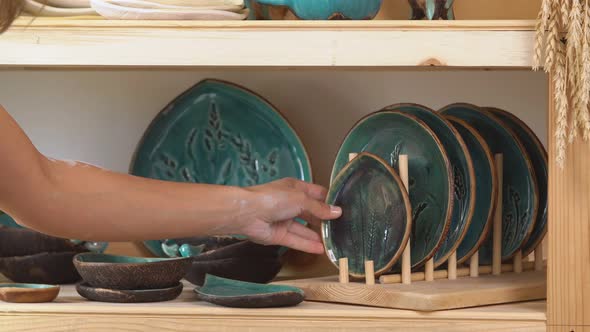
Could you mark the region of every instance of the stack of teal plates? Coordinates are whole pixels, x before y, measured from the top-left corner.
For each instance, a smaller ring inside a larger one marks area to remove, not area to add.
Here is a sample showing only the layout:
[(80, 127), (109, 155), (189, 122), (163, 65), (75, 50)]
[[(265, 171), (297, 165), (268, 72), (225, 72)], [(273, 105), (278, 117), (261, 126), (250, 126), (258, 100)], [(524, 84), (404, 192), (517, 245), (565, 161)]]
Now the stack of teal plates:
[[(335, 265), (339, 258), (348, 257), (350, 275), (361, 278), (364, 274), (364, 261), (373, 260), (377, 275), (396, 269), (407, 239), (411, 239), (411, 264), (413, 269), (419, 269), (432, 257), (435, 267), (443, 265), (454, 251), (459, 262), (465, 264), (474, 253), (479, 251), (480, 264), (491, 264), (492, 256), (490, 231), (496, 203), (497, 191), (503, 190), (503, 207), (502, 258), (507, 261), (520, 250), (526, 257), (542, 240), (547, 230), (547, 155), (543, 146), (530, 128), (522, 121), (510, 113), (494, 108), (482, 108), (467, 104), (452, 104), (437, 112), (417, 104), (396, 104), (362, 118), (348, 133), (340, 148), (333, 166), (328, 202), (343, 207), (342, 218), (323, 222), (322, 232), (326, 253)], [(409, 176), (407, 197), (398, 176), (400, 155), (408, 155)], [(494, 159), (494, 154), (504, 154), (503, 188), (499, 188)], [(350, 161), (350, 154), (360, 154)]]

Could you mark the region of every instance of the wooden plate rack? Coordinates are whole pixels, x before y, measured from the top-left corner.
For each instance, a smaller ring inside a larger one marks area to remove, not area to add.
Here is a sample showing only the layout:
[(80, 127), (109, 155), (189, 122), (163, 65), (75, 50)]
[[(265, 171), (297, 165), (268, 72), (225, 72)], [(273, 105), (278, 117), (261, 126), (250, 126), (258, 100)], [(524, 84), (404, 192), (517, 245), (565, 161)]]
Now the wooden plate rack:
[[(502, 264), (501, 255), (502, 223), (502, 190), (498, 190), (496, 205), (493, 221), (493, 257), (491, 266), (480, 266), (477, 251), (470, 259), (469, 268), (458, 268), (456, 251), (448, 258), (446, 269), (434, 270), (434, 258), (427, 261), (424, 272), (411, 272), (411, 254), (409, 240), (402, 256), (401, 273), (381, 276), (376, 284), (373, 261), (365, 261), (365, 281), (350, 281), (348, 271), (348, 258), (340, 258), (339, 263), (339, 276), (288, 281), (282, 283), (300, 287), (305, 291), (306, 300), (313, 301), (342, 303), (424, 311), (435, 311), (542, 299), (546, 299), (546, 263), (543, 258), (542, 240), (534, 252), (534, 262), (524, 262), (521, 250), (516, 253), (511, 264)], [(399, 155), (399, 172), (404, 185), (408, 189), (408, 155)], [(495, 154), (495, 161), (499, 188), (503, 188), (503, 154)], [(349, 154), (349, 160), (353, 159), (357, 154)]]

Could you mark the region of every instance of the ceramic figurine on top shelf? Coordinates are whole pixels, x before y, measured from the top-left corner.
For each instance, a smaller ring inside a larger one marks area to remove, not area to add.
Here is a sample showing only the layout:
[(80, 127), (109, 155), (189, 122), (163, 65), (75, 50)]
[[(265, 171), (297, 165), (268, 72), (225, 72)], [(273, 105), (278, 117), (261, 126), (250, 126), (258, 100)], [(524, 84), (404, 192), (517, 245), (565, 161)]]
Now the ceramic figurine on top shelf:
[(412, 9), (412, 20), (420, 20), (426, 18), (429, 20), (455, 20), (454, 14), (453, 7), (454, 0), (408, 0)]

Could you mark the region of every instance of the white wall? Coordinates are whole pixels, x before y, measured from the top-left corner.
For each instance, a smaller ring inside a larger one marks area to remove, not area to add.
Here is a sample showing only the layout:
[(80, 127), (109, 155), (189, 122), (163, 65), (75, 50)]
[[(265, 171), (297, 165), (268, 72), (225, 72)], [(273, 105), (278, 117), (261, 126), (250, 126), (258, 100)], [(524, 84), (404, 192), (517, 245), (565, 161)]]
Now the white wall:
[(414, 102), (437, 108), (453, 102), (467, 102), (506, 109), (518, 115), (536, 131), (542, 140), (546, 142), (547, 77), (540, 73), (507, 71), (503, 72), (467, 72), (351, 71), (229, 71), (209, 72), (187, 71), (39, 71), (18, 70), (14, 71), (0, 71), (0, 101), (21, 125), (42, 152), (53, 157), (81, 160), (126, 173), (134, 149), (144, 130), (162, 107), (184, 90), (203, 78), (220, 78), (241, 84), (263, 95), (279, 108), (300, 134), (310, 154), (317, 182), (327, 184), (333, 160), (340, 142), (351, 126), (362, 116), (389, 104), (401, 102)]

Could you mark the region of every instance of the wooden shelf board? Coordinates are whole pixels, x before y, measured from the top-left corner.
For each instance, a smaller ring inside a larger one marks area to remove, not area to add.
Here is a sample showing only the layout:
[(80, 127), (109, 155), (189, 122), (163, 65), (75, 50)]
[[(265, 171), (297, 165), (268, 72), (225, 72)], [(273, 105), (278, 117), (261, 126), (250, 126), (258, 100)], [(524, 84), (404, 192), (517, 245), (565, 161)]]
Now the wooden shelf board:
[(118, 68), (233, 67), (325, 68), (342, 67), (399, 67), (432, 66), (470, 68), (530, 68), (532, 63), (534, 32), (534, 22), (526, 20), (518, 21), (335, 21), (225, 21), (221, 22), (189, 21), (114, 21), (91, 19), (20, 18), (10, 30), (0, 37), (0, 67), (87, 68), (114, 67)]
[(425, 313), (411, 311), (308, 302), (292, 308), (258, 309), (253, 310), (226, 308), (196, 301), (192, 291), (194, 287), (187, 283), (182, 295), (176, 301), (147, 304), (112, 304), (86, 301), (76, 293), (73, 286), (64, 286), (56, 302), (44, 304), (14, 304), (0, 302), (0, 324), (2, 331), (25, 330), (37, 331), (66, 326), (73, 330), (83, 329), (87, 331), (105, 330), (107, 326), (133, 330), (145, 328), (161, 328), (176, 330), (198, 326), (205, 331), (226, 328), (236, 331), (256, 328), (263, 331), (293, 330), (297, 328), (309, 328), (313, 330), (337, 329), (341, 331), (350, 331), (373, 327), (387, 327), (390, 331), (435, 327), (452, 331), (473, 331), (488, 330), (492, 328), (522, 328), (528, 331), (544, 331), (546, 322), (546, 303), (542, 301)]

